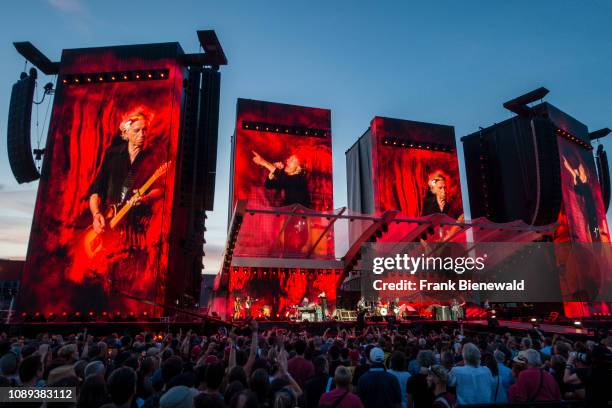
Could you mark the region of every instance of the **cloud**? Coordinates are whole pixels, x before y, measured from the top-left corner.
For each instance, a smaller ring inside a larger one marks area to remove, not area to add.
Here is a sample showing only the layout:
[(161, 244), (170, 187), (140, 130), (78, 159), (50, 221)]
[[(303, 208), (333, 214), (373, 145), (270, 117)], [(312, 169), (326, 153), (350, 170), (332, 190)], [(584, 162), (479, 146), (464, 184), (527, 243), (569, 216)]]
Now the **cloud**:
[(63, 12), (72, 13), (79, 13), (83, 11), (83, 6), (79, 0), (48, 0), (48, 3), (53, 7)]
[(61, 16), (82, 35), (89, 37), (93, 35), (90, 25), (91, 27), (92, 20), (91, 15), (81, 0), (47, 0), (49, 5), (64, 16)]
[(27, 190), (0, 190), (0, 258), (23, 258), (26, 252), (29, 236), (36, 195), (36, 189), (31, 189)]

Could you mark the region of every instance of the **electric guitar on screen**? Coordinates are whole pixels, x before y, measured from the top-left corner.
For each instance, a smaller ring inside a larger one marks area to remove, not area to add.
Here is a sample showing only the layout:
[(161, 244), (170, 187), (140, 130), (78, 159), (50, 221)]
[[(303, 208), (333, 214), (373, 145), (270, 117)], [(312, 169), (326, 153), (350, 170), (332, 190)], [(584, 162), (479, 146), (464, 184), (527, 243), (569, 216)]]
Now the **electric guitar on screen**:
[[(91, 259), (103, 251), (104, 247), (105, 236), (110, 235), (119, 223), (129, 212), (135, 204), (132, 200), (128, 200), (119, 210), (117, 205), (112, 205), (105, 216), (107, 228), (101, 233), (97, 233), (90, 224), (83, 240), (84, 249), (87, 256)], [(137, 191), (134, 195), (144, 196), (155, 182), (166, 173), (171, 162), (166, 162), (159, 167), (154, 173)]]

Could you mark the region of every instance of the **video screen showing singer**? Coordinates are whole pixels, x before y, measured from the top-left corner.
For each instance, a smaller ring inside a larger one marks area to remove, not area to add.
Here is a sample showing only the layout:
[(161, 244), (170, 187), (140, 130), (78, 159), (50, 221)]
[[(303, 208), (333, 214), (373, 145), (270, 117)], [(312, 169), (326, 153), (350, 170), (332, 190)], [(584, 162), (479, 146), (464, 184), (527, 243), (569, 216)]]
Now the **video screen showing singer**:
[[(276, 162), (272, 163), (264, 158), (258, 153), (254, 151), (252, 161), (256, 164), (269, 171), (264, 181), (264, 187), (267, 189), (276, 190), (282, 193), (283, 197), (283, 205), (288, 206), (293, 206), (300, 205), (308, 209), (311, 204), (306, 170), (297, 154), (293, 154), (288, 157), (282, 162)], [(291, 217), (287, 219), (281, 231), (281, 243), (285, 251), (296, 252), (303, 252), (308, 241), (309, 237), (309, 224), (307, 220), (296, 217)]]
[[(595, 201), (590, 183), (588, 171), (581, 161), (579, 157), (562, 156), (563, 166), (571, 176), (573, 184), (573, 189), (575, 193), (579, 198), (578, 200), (584, 215), (583, 218), (587, 232), (592, 242), (599, 242), (601, 238), (597, 212)], [(578, 236), (578, 239), (583, 238)]]
[(450, 206), (447, 200), (447, 188), (445, 176), (442, 173), (438, 172), (431, 175), (428, 180), (428, 189), (423, 200), (422, 209), (422, 216), (439, 213), (449, 214)]
[[(154, 147), (148, 144), (148, 131), (153, 115), (144, 109), (136, 109), (126, 114), (119, 126), (120, 135), (105, 152), (103, 161), (99, 171), (88, 191), (89, 208), (91, 215), (91, 227), (85, 239), (86, 253), (92, 258), (103, 254), (110, 263), (111, 279), (127, 281), (112, 283), (120, 287), (127, 285), (133, 274), (146, 269), (147, 259), (147, 249), (146, 234), (149, 221), (152, 215), (153, 204), (163, 196), (163, 185), (160, 181), (162, 165), (161, 156)], [(118, 268), (122, 270), (120, 279), (118, 274), (112, 272)]]

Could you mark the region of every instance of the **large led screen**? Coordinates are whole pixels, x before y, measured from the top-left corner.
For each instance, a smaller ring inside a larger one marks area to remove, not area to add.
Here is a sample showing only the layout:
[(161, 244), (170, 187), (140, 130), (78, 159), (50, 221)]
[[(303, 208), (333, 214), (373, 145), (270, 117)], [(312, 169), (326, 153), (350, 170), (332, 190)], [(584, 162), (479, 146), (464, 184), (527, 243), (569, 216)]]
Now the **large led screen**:
[(562, 185), (562, 190), (565, 214), (570, 241), (575, 242), (610, 242), (610, 238), (601, 191), (596, 172), (592, 153), (561, 137), (558, 137), (559, 154)]
[(443, 213), (458, 220), (462, 215), (463, 209), (458, 164), (455, 149), (454, 131), (452, 127), (404, 120), (375, 117), (371, 124), (373, 139), (373, 167), (374, 207), (377, 214), (389, 210), (399, 210), (404, 216), (415, 217)]
[(163, 302), (168, 260), (168, 244), (172, 213), (183, 73), (175, 57), (179, 44), (67, 50), (63, 53), (48, 138), (43, 174), (39, 186), (20, 298), (21, 309), (48, 313), (79, 311), (140, 312), (151, 308), (135, 299)]
[(333, 234), (328, 228), (329, 221), (322, 217), (301, 217), (299, 213), (328, 212), (333, 210), (331, 130), (331, 114), (330, 110), (251, 100), (239, 99), (237, 105), (237, 119), (233, 150), (233, 178), (230, 204), (233, 209), (238, 200), (246, 200), (248, 209), (273, 209), (287, 213), (295, 213), (295, 216), (261, 217), (261, 222), (245, 223), (241, 231), (240, 246), (245, 253), (235, 253), (236, 256), (310, 257), (317, 258), (334, 257)]
[(563, 303), (565, 314), (569, 317), (578, 317), (589, 316), (604, 304), (594, 301), (609, 298), (608, 292), (612, 279), (609, 267), (611, 260), (608, 248), (610, 237), (601, 191), (596, 172), (592, 152), (558, 135), (557, 140), (559, 152), (561, 183), (563, 202), (559, 217), (559, 227), (554, 240), (559, 243), (564, 242), (584, 243), (580, 245), (558, 245), (556, 251), (561, 289), (564, 297), (570, 300)]

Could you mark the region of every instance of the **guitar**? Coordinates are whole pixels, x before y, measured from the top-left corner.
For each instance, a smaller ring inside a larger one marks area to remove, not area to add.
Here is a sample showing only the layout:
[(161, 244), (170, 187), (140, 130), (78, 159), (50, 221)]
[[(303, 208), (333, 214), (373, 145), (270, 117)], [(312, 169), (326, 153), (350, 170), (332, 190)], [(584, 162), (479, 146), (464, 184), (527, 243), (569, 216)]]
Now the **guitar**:
[[(133, 200), (129, 200), (118, 210), (117, 204), (110, 207), (105, 217), (107, 227), (104, 232), (100, 233), (96, 232), (90, 224), (83, 238), (83, 244), (86, 255), (91, 259), (100, 253), (104, 248), (104, 244), (105, 236), (110, 234), (116, 227), (119, 223), (129, 212), (134, 205)], [(171, 162), (166, 162), (159, 167), (154, 173), (137, 191), (134, 195), (144, 196), (155, 182), (166, 173)]]

